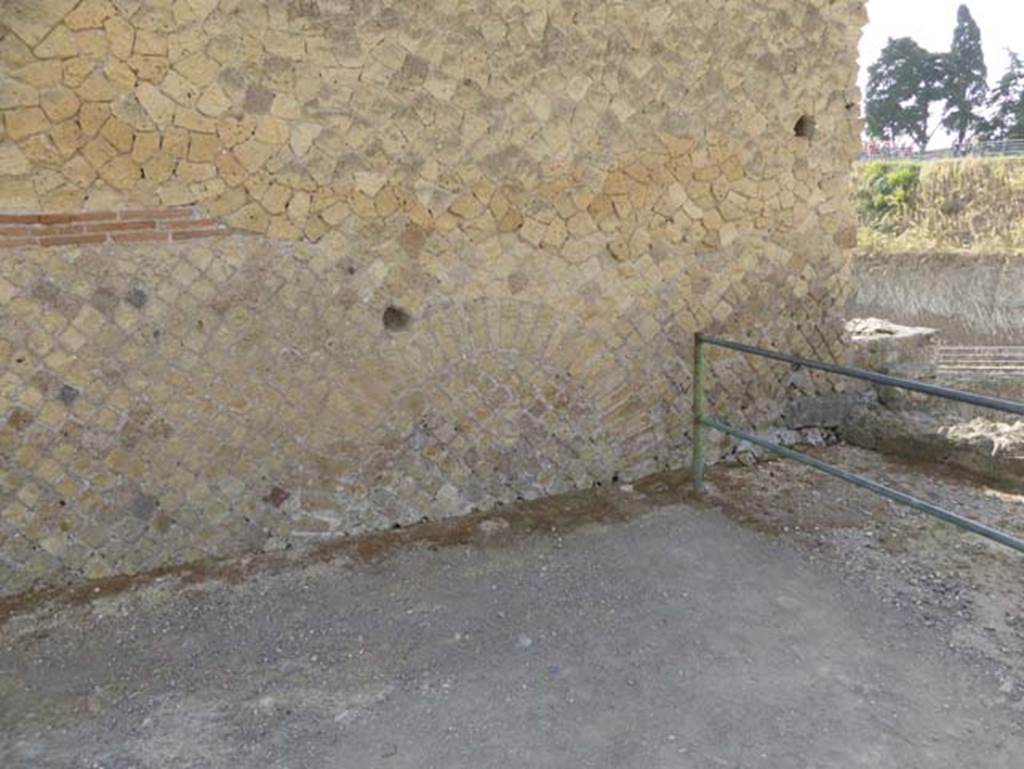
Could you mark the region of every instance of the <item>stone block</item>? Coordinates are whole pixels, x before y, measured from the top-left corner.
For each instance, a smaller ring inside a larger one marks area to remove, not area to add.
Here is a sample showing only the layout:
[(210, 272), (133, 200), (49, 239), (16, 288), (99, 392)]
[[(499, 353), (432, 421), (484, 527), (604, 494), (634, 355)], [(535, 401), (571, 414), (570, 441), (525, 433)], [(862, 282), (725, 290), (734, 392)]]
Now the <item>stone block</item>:
[(88, 136), (95, 136), (110, 117), (111, 111), (110, 106), (105, 103), (93, 102), (95, 103), (83, 103), (80, 108), (78, 120), (82, 133)]
[(104, 138), (121, 153), (129, 153), (132, 149), (134, 138), (134, 132), (130, 126), (117, 118), (113, 116), (106, 121), (100, 132), (100, 136)]
[(94, 70), (76, 90), (76, 94), (84, 101), (95, 102), (110, 102), (119, 94), (105, 73)]
[(203, 114), (210, 117), (219, 117), (226, 113), (232, 106), (232, 102), (221, 86), (215, 83), (207, 88), (200, 97), (196, 105), (198, 110)]
[(31, 165), (25, 155), (16, 144), (4, 143), (0, 145), (0, 175), (5, 176), (17, 176), (28, 173), (31, 169)]
[(158, 127), (166, 127), (172, 123), (176, 106), (174, 102), (160, 91), (157, 87), (147, 81), (138, 85), (135, 92), (137, 100), (149, 116)]
[(4, 6), (4, 24), (8, 27), (28, 46), (33, 46), (42, 41), (49, 31), (75, 7), (77, 0), (48, 0), (44, 3), (37, 0), (8, 0)]
[(76, 115), (81, 103), (74, 91), (64, 86), (57, 87), (40, 93), (40, 104), (48, 119), (53, 122), (61, 122)]
[(19, 141), (33, 134), (46, 131), (51, 127), (43, 110), (37, 107), (30, 107), (7, 110), (4, 114), (4, 124), (7, 136), (14, 141)]
[(0, 74), (0, 109), (7, 109), (36, 106), (40, 103), (40, 94), (36, 87)]
[(64, 17), (64, 23), (73, 31), (102, 28), (107, 20), (117, 15), (117, 10), (110, 0), (84, 0), (70, 13)]
[(134, 29), (128, 21), (120, 16), (114, 16), (105, 20), (104, 28), (108, 45), (113, 56), (126, 61), (130, 58), (133, 52), (135, 33)]

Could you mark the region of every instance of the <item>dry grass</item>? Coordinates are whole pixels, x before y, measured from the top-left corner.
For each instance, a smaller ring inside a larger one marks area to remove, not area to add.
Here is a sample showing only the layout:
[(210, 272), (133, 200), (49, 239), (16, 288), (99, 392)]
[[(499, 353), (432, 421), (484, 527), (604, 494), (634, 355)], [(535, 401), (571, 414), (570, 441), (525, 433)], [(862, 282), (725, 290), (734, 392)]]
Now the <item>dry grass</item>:
[[(1008, 158), (977, 158), (972, 159), (929, 162), (922, 165), (919, 185), (912, 204), (890, 217), (884, 231), (863, 221), (860, 232), (860, 247), (871, 253), (916, 253), (939, 252), (1024, 254), (1024, 159)], [(862, 168), (854, 177), (855, 190), (863, 185), (864, 174)]]

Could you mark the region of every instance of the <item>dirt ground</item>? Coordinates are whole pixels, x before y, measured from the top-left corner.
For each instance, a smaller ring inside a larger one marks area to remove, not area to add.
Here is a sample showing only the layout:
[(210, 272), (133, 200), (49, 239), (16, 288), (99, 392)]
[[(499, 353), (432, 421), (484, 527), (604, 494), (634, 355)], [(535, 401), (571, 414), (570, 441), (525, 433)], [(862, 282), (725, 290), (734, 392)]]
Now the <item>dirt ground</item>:
[[(1017, 704), (1024, 698), (1024, 556), (795, 463), (773, 460), (750, 467), (721, 467), (714, 471), (710, 497), (723, 512), (744, 525), (798, 544), (813, 557), (823, 560), (846, 576), (856, 578), (887, 604), (912, 612), (923, 624), (936, 627), (956, 650), (986, 661), (1002, 678), (1004, 691)], [(1024, 538), (1024, 497), (1011, 489), (993, 488), (984, 478), (950, 467), (901, 459), (841, 444), (814, 452), (822, 459)]]
[[(41, 596), (0, 606), (0, 765), (5, 769), (75, 769), (401, 767), (800, 767), (1019, 767), (1024, 741), (1024, 558), (791, 463), (712, 468), (707, 496), (694, 499), (684, 472), (326, 546), (312, 556), (242, 559)], [(972, 479), (839, 445), (818, 451), (829, 460), (1020, 533), (1024, 531), (1024, 499), (977, 484)]]

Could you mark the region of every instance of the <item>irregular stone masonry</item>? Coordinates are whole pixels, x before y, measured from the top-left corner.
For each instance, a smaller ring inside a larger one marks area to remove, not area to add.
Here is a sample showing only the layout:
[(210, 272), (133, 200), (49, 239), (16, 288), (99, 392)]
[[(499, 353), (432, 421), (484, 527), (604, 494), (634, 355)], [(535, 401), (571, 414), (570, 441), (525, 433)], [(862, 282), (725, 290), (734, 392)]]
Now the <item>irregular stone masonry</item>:
[[(855, 231), (846, 203), (847, 176), (860, 142), (854, 60), (864, 13), (862, 0), (408, 0), (10, 0), (0, 21), (0, 211), (0, 408), (0, 593), (294, 544), (635, 476), (687, 460), (691, 334), (704, 328), (826, 359), (839, 353), (835, 308), (844, 298)], [(748, 426), (772, 420), (784, 392), (828, 390), (831, 382), (747, 358), (715, 355), (713, 391), (717, 411)]]

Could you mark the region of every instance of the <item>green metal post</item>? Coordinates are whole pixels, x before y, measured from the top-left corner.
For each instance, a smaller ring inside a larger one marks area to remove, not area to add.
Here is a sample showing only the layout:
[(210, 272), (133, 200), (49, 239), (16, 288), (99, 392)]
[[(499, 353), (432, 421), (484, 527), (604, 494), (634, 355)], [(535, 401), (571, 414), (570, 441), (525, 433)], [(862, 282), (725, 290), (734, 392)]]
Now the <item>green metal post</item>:
[(693, 442), (692, 453), (692, 475), (695, 492), (699, 493), (703, 491), (706, 457), (706, 439), (707, 429), (703, 422), (706, 410), (705, 391), (705, 344), (699, 332), (694, 338), (694, 363), (692, 392), (693, 396), (692, 413), (693, 417), (692, 438)]

